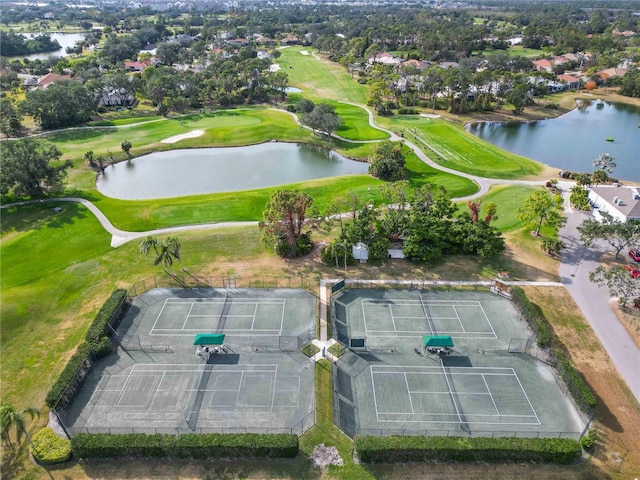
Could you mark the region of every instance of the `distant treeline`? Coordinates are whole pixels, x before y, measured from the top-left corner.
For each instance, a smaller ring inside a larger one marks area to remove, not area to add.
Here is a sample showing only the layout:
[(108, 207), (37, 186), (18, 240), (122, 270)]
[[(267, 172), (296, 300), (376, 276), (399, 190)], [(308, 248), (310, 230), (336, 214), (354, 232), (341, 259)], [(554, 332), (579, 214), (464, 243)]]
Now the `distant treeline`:
[(0, 55), (5, 56), (14, 56), (45, 52), (51, 52), (61, 49), (60, 45), (56, 40), (52, 40), (49, 34), (40, 34), (30, 39), (24, 35), (11, 32), (6, 32), (2, 31), (0, 34)]

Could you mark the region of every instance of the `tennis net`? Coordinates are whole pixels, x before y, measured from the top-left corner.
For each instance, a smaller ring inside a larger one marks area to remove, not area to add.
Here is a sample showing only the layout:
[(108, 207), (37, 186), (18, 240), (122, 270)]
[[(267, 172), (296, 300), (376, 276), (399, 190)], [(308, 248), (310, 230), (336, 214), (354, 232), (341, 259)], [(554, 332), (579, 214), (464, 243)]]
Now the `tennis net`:
[(435, 335), (435, 329), (432, 321), (431, 320), (427, 305), (426, 305), (424, 301), (421, 293), (419, 293), (419, 296), (421, 304), (425, 317), (427, 325), (430, 331), (431, 335)]
[(224, 304), (219, 317), (218, 322), (217, 328), (215, 333), (223, 333), (224, 328), (226, 323), (227, 316), (228, 316), (231, 304), (231, 300), (229, 298), (229, 291), (227, 290), (225, 294)]

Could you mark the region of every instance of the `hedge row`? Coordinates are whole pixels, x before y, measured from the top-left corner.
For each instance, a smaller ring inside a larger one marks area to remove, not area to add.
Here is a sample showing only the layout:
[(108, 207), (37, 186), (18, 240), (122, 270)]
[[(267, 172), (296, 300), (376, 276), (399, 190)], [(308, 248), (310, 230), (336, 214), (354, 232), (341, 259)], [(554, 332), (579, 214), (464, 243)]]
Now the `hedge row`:
[(73, 456), (80, 459), (126, 457), (149, 458), (190, 458), (194, 459), (211, 458), (280, 457), (291, 458), (297, 455), (299, 448), (299, 441), (297, 435), (285, 434), (264, 435), (260, 434), (187, 434), (179, 436), (163, 434), (120, 434), (116, 435), (106, 434), (79, 434), (71, 439)]
[(113, 326), (117, 326), (125, 311), (127, 295), (127, 291), (123, 289), (116, 289), (104, 304), (94, 319), (85, 337), (85, 342), (80, 345), (75, 353), (69, 360), (58, 378), (47, 394), (45, 402), (51, 409), (55, 406), (64, 407), (73, 397), (82, 384), (92, 364), (92, 360), (102, 358), (112, 352), (112, 345), (109, 334), (109, 320), (114, 318)]
[[(597, 400), (593, 392), (587, 384), (582, 376), (573, 366), (564, 351), (556, 349), (550, 351), (556, 367), (576, 402), (580, 407), (586, 410), (595, 408)], [(516, 304), (525, 310), (525, 316), (528, 322), (534, 321), (537, 328), (537, 342), (540, 347), (546, 347), (551, 344), (553, 337), (553, 332), (544, 315), (537, 306), (533, 305), (528, 299), (523, 289), (519, 287), (512, 287), (512, 297)]]
[(563, 464), (572, 462), (581, 456), (582, 449), (580, 443), (571, 439), (549, 438), (515, 438), (511, 437), (499, 438), (443, 437), (413, 437), (397, 436), (383, 437), (364, 436), (355, 438), (355, 449), (361, 461), (378, 463), (423, 462), (437, 461), (442, 462), (534, 462)]
[(597, 400), (592, 390), (586, 383), (582, 376), (573, 366), (568, 358), (560, 351), (554, 351), (555, 356), (557, 361), (561, 364), (563, 368), (561, 372), (562, 377), (570, 391), (573, 397), (577, 399), (582, 398), (587, 405), (592, 409), (597, 405)]
[[(103, 305), (93, 321), (85, 337), (86, 342), (90, 344), (95, 344), (99, 343), (102, 337), (110, 336), (109, 322), (114, 315), (117, 316), (119, 312), (123, 307), (127, 298), (127, 291), (123, 289), (117, 289), (112, 293), (110, 297)], [(116, 328), (119, 320), (118, 318), (111, 327)]]
[(534, 321), (534, 325), (530, 326), (537, 331), (536, 340), (537, 344), (542, 348), (550, 347), (553, 337), (552, 330), (546, 319), (538, 307), (534, 306), (528, 299), (523, 289), (514, 285), (512, 288), (512, 299), (524, 309), (526, 318), (528, 322)]

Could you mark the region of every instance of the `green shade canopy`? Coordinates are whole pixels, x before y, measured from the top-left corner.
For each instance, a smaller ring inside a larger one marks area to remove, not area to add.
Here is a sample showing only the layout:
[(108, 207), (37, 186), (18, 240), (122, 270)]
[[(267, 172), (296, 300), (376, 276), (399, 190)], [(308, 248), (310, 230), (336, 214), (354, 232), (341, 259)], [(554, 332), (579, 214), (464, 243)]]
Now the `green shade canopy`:
[(222, 345), (224, 342), (225, 334), (197, 334), (194, 340), (193, 345)]
[(448, 347), (453, 348), (454, 346), (451, 336), (432, 336), (424, 335), (423, 338), (423, 343), (424, 347)]

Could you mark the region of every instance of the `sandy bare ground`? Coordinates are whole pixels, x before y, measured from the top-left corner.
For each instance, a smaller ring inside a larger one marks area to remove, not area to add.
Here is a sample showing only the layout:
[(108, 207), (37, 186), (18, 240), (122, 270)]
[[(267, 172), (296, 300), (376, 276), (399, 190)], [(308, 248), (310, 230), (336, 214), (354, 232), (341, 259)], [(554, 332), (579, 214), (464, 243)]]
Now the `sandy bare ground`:
[(172, 144), (184, 139), (200, 137), (205, 132), (202, 130), (194, 130), (184, 134), (176, 135), (165, 139), (161, 141), (161, 143)]
[(281, 66), (278, 64), (271, 64), (269, 67), (269, 71), (273, 73), (274, 72), (276, 72), (281, 69)]

